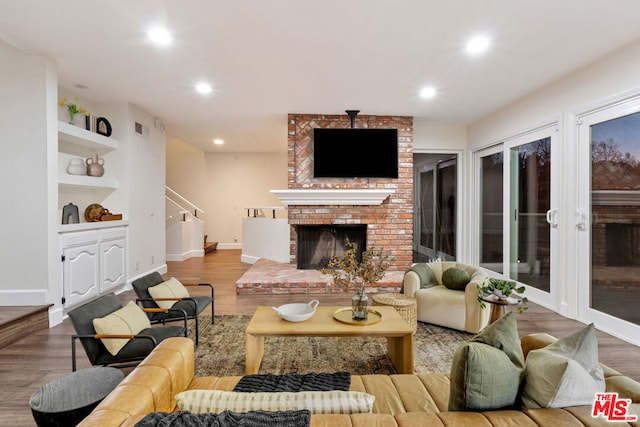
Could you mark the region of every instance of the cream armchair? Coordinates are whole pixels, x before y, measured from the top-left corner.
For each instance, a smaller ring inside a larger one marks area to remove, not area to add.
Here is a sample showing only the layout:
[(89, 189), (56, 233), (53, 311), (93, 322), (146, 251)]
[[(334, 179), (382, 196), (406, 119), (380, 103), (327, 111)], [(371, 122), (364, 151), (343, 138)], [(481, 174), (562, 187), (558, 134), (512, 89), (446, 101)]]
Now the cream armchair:
[[(489, 309), (482, 309), (477, 299), (478, 295), (477, 285), (481, 284), (488, 277), (480, 268), (456, 262), (435, 262), (427, 264), (433, 272), (437, 282), (436, 286), (421, 288), (422, 279), (416, 272), (409, 270), (405, 273), (403, 281), (403, 294), (416, 298), (417, 302), (417, 320), (472, 333), (477, 333), (487, 325), (489, 320)], [(463, 291), (449, 289), (442, 284), (442, 272), (452, 267), (457, 267), (466, 271), (471, 279)]]

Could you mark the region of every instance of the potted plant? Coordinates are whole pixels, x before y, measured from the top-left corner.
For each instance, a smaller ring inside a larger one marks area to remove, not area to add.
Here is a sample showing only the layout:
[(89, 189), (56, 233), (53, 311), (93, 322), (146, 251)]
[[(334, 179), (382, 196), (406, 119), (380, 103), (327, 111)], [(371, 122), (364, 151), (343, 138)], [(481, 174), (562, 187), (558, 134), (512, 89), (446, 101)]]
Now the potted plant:
[(354, 289), (355, 293), (352, 298), (352, 318), (359, 320), (363, 320), (367, 318), (368, 310), (368, 299), (365, 293), (367, 284), (373, 284), (382, 279), (389, 266), (389, 255), (382, 250), (372, 247), (362, 253), (362, 261), (358, 262), (356, 257), (357, 249), (357, 244), (348, 240), (347, 239), (346, 244), (347, 249), (340, 255), (333, 256), (325, 268), (321, 269), (322, 274), (330, 274), (333, 278), (333, 283), (342, 287), (345, 292)]
[[(514, 292), (518, 294), (523, 294), (525, 290), (525, 286), (520, 286), (518, 287), (515, 281), (493, 278), (489, 278), (484, 281), (482, 285), (478, 285), (478, 301), (483, 310), (486, 306), (485, 302), (488, 297), (493, 294), (499, 299), (506, 299)], [(522, 297), (517, 311), (520, 313), (528, 309), (528, 301), (527, 297)]]

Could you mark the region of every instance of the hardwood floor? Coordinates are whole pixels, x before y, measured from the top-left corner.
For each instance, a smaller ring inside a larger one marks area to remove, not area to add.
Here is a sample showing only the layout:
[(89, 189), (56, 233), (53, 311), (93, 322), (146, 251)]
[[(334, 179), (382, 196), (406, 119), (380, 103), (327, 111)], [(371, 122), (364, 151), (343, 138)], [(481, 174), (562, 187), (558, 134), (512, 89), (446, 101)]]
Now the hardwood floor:
[[(0, 426), (35, 426), (28, 403), (32, 394), (40, 387), (56, 378), (71, 372), (71, 338), (73, 328), (67, 318), (62, 324), (30, 335), (0, 350)], [(308, 295), (249, 295), (237, 296), (235, 292), (235, 282), (251, 265), (240, 263), (240, 250), (218, 250), (200, 258), (193, 258), (183, 262), (169, 262), (167, 277), (174, 276), (184, 282), (207, 282), (215, 285), (215, 314), (250, 314), (260, 305), (275, 306), (289, 302), (305, 302), (312, 298)], [(598, 332), (600, 361), (640, 382), (640, 355), (639, 348), (602, 332)], [(529, 311), (517, 315), (520, 335), (536, 332), (545, 332), (561, 337), (583, 326), (580, 322), (571, 320), (531, 303)], [(313, 294), (324, 305), (346, 305), (350, 303), (350, 296), (343, 294)], [(78, 369), (90, 367), (82, 348), (78, 348)], [(123, 302), (135, 299), (135, 294), (131, 291), (119, 295)]]

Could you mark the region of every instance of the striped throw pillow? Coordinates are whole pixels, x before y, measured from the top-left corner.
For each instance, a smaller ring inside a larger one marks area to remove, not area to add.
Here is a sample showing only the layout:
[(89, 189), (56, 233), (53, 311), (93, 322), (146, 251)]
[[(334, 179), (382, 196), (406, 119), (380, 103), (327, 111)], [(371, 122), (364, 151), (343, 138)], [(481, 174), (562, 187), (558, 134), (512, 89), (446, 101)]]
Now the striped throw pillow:
[(374, 396), (363, 392), (341, 391), (316, 391), (294, 392), (262, 392), (254, 393), (221, 391), (217, 390), (189, 390), (179, 393), (175, 397), (181, 410), (197, 413), (219, 413), (225, 410), (236, 412), (244, 412), (257, 410), (272, 411), (298, 410), (307, 409), (313, 414), (338, 414), (367, 413), (372, 411)]

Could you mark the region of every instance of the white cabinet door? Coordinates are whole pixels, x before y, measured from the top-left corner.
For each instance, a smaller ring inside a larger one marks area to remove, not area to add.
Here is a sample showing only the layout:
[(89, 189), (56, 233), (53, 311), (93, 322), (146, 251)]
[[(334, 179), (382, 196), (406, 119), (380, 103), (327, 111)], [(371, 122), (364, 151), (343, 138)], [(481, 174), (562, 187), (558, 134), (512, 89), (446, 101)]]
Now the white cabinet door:
[(66, 248), (63, 249), (64, 262), (63, 263), (63, 292), (65, 300), (65, 307), (70, 307), (95, 296), (99, 295), (99, 265), (98, 246), (97, 242), (90, 243)]
[(100, 242), (100, 292), (103, 293), (125, 283), (126, 279), (126, 240), (123, 238), (115, 240)]

